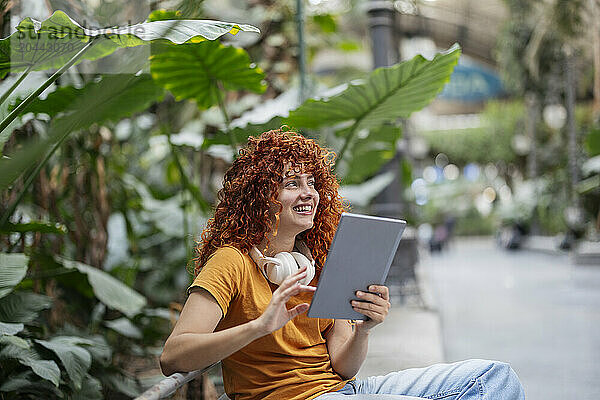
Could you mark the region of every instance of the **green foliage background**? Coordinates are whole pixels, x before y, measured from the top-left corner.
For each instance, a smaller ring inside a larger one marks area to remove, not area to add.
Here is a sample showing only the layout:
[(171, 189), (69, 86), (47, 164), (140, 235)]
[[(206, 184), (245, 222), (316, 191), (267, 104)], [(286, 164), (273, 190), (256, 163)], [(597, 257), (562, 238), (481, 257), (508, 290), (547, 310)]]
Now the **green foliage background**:
[[(62, 11), (39, 24), (28, 18), (18, 28), (31, 34), (28, 40), (46, 46), (53, 43), (52, 30), (57, 26), (79, 33), (75, 50), (57, 57), (0, 60), (4, 74), (24, 71), (16, 85), (3, 84), (4, 111), (0, 187), (0, 371), (0, 391), (4, 399), (29, 398), (132, 398), (161, 378), (156, 359), (178, 313), (177, 301), (182, 301), (189, 280), (195, 241), (209, 217), (223, 173), (248, 137), (281, 126), (286, 120), (282, 113), (265, 116), (259, 108), (269, 101), (282, 102), (284, 115), (294, 108), (301, 114), (312, 100), (300, 105), (281, 101), (282, 65), (264, 56), (255, 63), (251, 54), (260, 52), (263, 41), (248, 50), (212, 39), (232, 30), (257, 31), (253, 26), (185, 20), (191, 16), (202, 17), (184, 0), (180, 12), (165, 9), (152, 12), (144, 26), (155, 36), (145, 41), (125, 33), (127, 29), (114, 27), (110, 38), (101, 30), (86, 33)], [(370, 102), (355, 103), (355, 112), (334, 121), (305, 115), (303, 122), (287, 120), (298, 128), (318, 126), (330, 134), (311, 132), (345, 155), (338, 175), (347, 183), (356, 184), (366, 202), (382, 189), (366, 191), (358, 186), (377, 172), (379, 166), (394, 155), (401, 130), (396, 124), (396, 117), (406, 117), (432, 100), (448, 80), (461, 52), (457, 46), (429, 61), (421, 57), (365, 75), (362, 83), (349, 85), (318, 107), (327, 112), (337, 101), (347, 102), (357, 90), (372, 96)], [(90, 62), (101, 62), (112, 53), (119, 54), (138, 74), (83, 73)], [(325, 36), (337, 34), (336, 17), (325, 13), (312, 19), (310, 28)], [(130, 45), (151, 45), (150, 65), (127, 56)], [(57, 69), (44, 83), (28, 85), (31, 70)], [(176, 30), (158, 34), (153, 27), (175, 22), (186, 24), (187, 37)], [(13, 37), (0, 41), (7, 48), (16, 44)], [(347, 47), (349, 38), (330, 39)], [(264, 122), (242, 123), (240, 116), (254, 122), (259, 116)], [(383, 88), (382, 78), (396, 83)], [(284, 36), (274, 39), (282, 43), (290, 39)], [(37, 97), (43, 91), (50, 92), (44, 99)], [(281, 57), (289, 62), (291, 51)]]

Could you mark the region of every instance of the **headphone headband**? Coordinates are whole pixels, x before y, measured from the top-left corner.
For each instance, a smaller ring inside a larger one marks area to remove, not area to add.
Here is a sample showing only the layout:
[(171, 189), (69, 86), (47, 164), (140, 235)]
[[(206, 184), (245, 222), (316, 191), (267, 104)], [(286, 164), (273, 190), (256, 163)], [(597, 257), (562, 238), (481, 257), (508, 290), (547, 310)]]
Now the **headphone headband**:
[(307, 276), (299, 283), (307, 285), (315, 277), (315, 262), (308, 248), (305, 243), (301, 241), (297, 241), (295, 247), (301, 252), (281, 252), (272, 257), (265, 256), (254, 246), (250, 249), (249, 254), (265, 278), (269, 281), (275, 284), (281, 284), (286, 278), (294, 273), (299, 269), (305, 266), (307, 267)]

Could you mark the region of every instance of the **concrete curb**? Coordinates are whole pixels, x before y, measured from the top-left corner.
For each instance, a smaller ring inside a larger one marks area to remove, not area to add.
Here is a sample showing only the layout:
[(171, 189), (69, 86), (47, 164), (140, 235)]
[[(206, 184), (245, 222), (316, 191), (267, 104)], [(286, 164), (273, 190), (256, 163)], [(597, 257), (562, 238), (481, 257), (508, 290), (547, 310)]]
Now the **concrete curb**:
[(539, 236), (528, 236), (522, 247), (523, 250), (527, 250), (543, 252), (549, 254), (569, 254), (572, 262), (576, 265), (600, 265), (600, 242), (584, 241), (577, 242), (574, 249), (570, 251), (562, 250), (558, 247), (562, 238), (558, 236)]

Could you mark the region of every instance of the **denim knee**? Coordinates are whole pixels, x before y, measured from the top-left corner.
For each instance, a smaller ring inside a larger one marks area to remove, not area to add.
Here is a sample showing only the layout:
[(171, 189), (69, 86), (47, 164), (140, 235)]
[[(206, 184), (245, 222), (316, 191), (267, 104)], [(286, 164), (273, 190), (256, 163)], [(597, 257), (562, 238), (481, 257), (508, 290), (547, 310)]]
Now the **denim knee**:
[(510, 400), (520, 400), (525, 399), (524, 390), (518, 376), (509, 363), (498, 361), (488, 361), (488, 366), (483, 374), (479, 376), (477, 380), (480, 384), (480, 389), (489, 395), (496, 395), (499, 397), (491, 396), (493, 398), (500, 398)]

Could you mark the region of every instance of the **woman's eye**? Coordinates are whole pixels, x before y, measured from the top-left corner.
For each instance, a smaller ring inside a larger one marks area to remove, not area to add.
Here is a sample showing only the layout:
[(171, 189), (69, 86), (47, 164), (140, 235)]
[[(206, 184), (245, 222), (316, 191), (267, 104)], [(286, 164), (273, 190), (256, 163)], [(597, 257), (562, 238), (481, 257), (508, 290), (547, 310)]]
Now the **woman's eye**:
[(296, 182), (292, 181), (291, 181), (287, 183), (286, 183), (285, 187), (289, 187), (296, 186)]
[(315, 186), (315, 181), (313, 180), (311, 181), (310, 182), (309, 180), (308, 185), (313, 186)]

